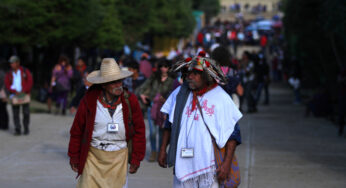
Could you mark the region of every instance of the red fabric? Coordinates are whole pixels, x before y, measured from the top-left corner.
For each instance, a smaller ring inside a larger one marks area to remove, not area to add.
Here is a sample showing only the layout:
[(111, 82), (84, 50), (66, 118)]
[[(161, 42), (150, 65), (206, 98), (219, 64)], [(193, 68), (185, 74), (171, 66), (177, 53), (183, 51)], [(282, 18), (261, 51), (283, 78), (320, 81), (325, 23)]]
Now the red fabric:
[(204, 51), (200, 51), (198, 55), (198, 56), (205, 57), (206, 56), (206, 52)]
[(103, 99), (103, 96), (100, 92), (100, 95), (98, 97), (98, 101), (102, 104), (104, 108), (109, 108), (113, 110), (115, 110), (117, 106), (117, 105), (121, 103), (121, 98), (119, 97), (114, 103), (110, 105), (106, 103)]
[[(70, 132), (70, 140), (69, 144), (68, 155), (70, 158), (70, 164), (79, 164), (78, 172), (78, 176), (82, 174), (89, 150), (94, 126), (96, 111), (97, 99), (100, 94), (102, 90), (100, 86), (95, 85), (90, 88), (82, 99), (79, 106), (72, 125)], [(145, 153), (146, 145), (145, 130), (145, 126), (141, 110), (137, 99), (135, 95), (129, 92), (129, 100), (131, 108), (132, 114), (132, 118), (133, 126), (134, 130), (129, 130), (128, 122), (128, 118), (129, 110), (124, 97), (122, 93), (121, 99), (124, 123), (126, 132), (126, 140), (128, 141), (132, 134), (132, 152), (130, 164), (134, 164), (139, 166), (144, 157)]]
[(196, 108), (197, 100), (197, 96), (201, 96), (205, 94), (207, 92), (214, 88), (219, 84), (216, 83), (208, 87), (206, 87), (198, 91), (194, 91), (193, 94), (192, 107), (191, 111), (194, 111)]
[(160, 93), (157, 93), (153, 100), (153, 104), (151, 110), (151, 117), (154, 122), (154, 124), (159, 126), (161, 128), (163, 127), (164, 119), (164, 112), (163, 114), (160, 110), (162, 107), (164, 103), (161, 99), (162, 99), (162, 97)]
[(189, 62), (193, 59), (190, 57), (187, 58), (183, 61), (188, 62)]
[[(32, 76), (30, 72), (26, 67), (24, 73), (24, 69), (21, 65), (19, 68), (19, 69), (21, 72), (22, 88), (22, 92), (29, 94), (30, 94), (33, 85), (33, 81)], [(11, 89), (11, 87), (13, 80), (13, 73), (12, 75), (13, 70), (12, 70), (8, 72), (7, 73), (5, 77), (5, 84), (6, 88), (10, 93), (15, 94), (16, 92), (16, 90)]]
[(203, 40), (204, 36), (202, 32), (199, 32), (197, 36), (197, 41), (201, 44), (203, 44)]
[(237, 38), (237, 32), (236, 31), (232, 31), (231, 34), (230, 39), (232, 40), (236, 40)]
[(267, 37), (263, 35), (260, 40), (260, 44), (263, 48), (264, 47), (267, 45)]
[(152, 70), (152, 66), (150, 62), (149, 61), (145, 59), (145, 60), (140, 61), (139, 65), (139, 69), (142, 74), (147, 78), (149, 78), (151, 75), (153, 71)]
[(77, 64), (76, 69), (77, 70), (78, 70), (82, 76), (84, 73), (84, 72), (86, 69), (87, 68), (86, 65), (83, 64), (82, 66), (78, 66)]

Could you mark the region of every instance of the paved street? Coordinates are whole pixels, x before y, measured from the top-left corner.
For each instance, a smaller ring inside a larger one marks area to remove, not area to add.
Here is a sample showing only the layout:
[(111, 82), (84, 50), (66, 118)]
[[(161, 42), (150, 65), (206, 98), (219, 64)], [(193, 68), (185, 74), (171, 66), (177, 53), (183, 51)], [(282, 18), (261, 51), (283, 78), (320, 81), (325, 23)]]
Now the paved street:
[[(324, 119), (304, 118), (304, 107), (292, 104), (293, 97), (290, 89), (282, 85), (276, 85), (271, 88), (271, 106), (259, 106), (259, 113), (255, 114), (245, 115), (241, 122), (241, 127), (243, 143), (236, 151), (241, 168), (242, 180), (241, 188), (280, 188), (303, 187), (320, 188), (329, 187), (342, 188), (346, 187), (346, 139), (337, 137), (337, 128), (330, 122)], [(69, 135), (69, 129), (73, 120), (71, 116), (64, 117), (46, 114), (31, 114), (31, 134), (28, 136), (12, 137), (13, 127), (11, 120), (10, 127), (10, 132), (0, 132), (0, 188), (20, 188), (24, 187), (33, 188), (56, 188), (75, 187), (76, 182), (74, 173), (70, 169), (67, 154), (67, 150)], [(158, 167), (156, 163), (149, 163), (144, 161), (136, 175), (130, 175), (129, 182), (129, 187), (157, 188), (162, 187), (171, 187), (172, 181), (172, 169), (163, 169)]]

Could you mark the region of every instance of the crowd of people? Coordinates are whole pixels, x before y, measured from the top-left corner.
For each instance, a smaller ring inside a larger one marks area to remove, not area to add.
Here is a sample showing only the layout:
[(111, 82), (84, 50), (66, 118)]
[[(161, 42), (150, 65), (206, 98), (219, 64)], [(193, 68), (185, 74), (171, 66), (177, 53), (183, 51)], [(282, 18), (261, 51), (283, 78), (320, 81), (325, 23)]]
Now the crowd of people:
[[(239, 186), (239, 171), (234, 153), (237, 145), (241, 144), (241, 139), (238, 121), (244, 113), (257, 113), (257, 105), (270, 105), (269, 83), (286, 79), (294, 90), (294, 104), (301, 104), (300, 88), (301, 86), (299, 68), (285, 76), (282, 45), (282, 37), (280, 32), (245, 32), (246, 22), (240, 20), (236, 22), (217, 22), (213, 25), (201, 29), (196, 36), (196, 43), (188, 42), (181, 49), (173, 48), (166, 56), (146, 50), (133, 54), (128, 46), (121, 57), (111, 58), (104, 58), (96, 70), (88, 66), (87, 61), (84, 57), (79, 57), (76, 62), (71, 63), (69, 58), (61, 55), (53, 68), (49, 82), (40, 91), (39, 100), (47, 103), (48, 112), (65, 115), (69, 112), (75, 116), (70, 133), (69, 153), (71, 169), (79, 174), (78, 187), (93, 187), (99, 185), (106, 187), (117, 185), (116, 187), (128, 187), (128, 173), (136, 173), (145, 156), (146, 144), (144, 119), (146, 119), (149, 132), (150, 150), (148, 161), (157, 162), (161, 167), (174, 166), (174, 187), (216, 187), (220, 185)], [(6, 73), (0, 69), (0, 128), (5, 130), (9, 128), (8, 123), (7, 102), (11, 103), (15, 128), (14, 135), (22, 135), (19, 114), (21, 107), (23, 112), (23, 134), (29, 134), (30, 114), (29, 107), (33, 82), (31, 71), (20, 65), (20, 57), (13, 56), (8, 60), (11, 70)], [(240, 57), (237, 56), (237, 46), (252, 43), (260, 46), (260, 51), (243, 51)], [(219, 159), (216, 153), (221, 152), (222, 147), (226, 152)], [(339, 121), (344, 123), (344, 110), (340, 106), (342, 114)], [(345, 74), (341, 74), (340, 83), (345, 84)], [(307, 105), (313, 108), (315, 104), (311, 102)], [(340, 126), (341, 135), (344, 127)], [(321, 90), (321, 97), (325, 94)], [(52, 109), (55, 102), (55, 111)]]
[[(156, 141), (156, 133), (162, 134), (163, 121), (162, 116), (158, 112), (168, 95), (183, 82), (182, 75), (168, 71), (175, 62), (184, 58), (192, 57), (202, 51), (206, 51), (206, 56), (215, 58), (222, 57), (223, 59), (218, 60), (222, 68), (223, 73), (227, 75), (228, 79), (233, 80), (228, 83), (235, 86), (223, 86), (226, 91), (233, 96), (234, 100), (241, 111), (243, 111), (246, 101), (246, 112), (256, 112), (262, 91), (265, 90), (263, 104), (269, 104), (269, 93), (268, 86), (270, 82), (270, 75), (266, 49), (268, 46), (274, 54), (272, 69), (273, 78), (277, 80), (281, 79), (282, 52), (275, 47), (271, 46), (272, 42), (267, 42), (278, 38), (267, 32), (263, 32), (258, 36), (252, 32), (245, 34), (244, 29), (248, 22), (241, 20), (234, 22), (224, 22), (216, 21), (214, 25), (203, 28), (198, 32), (195, 43), (187, 42), (181, 49), (173, 48), (165, 57), (161, 54), (154, 54), (147, 48), (135, 53), (127, 45), (122, 56), (117, 58), (120, 68), (129, 70), (134, 74), (124, 80), (124, 85), (129, 91), (134, 93), (140, 100), (142, 111), (150, 124), (152, 154), (149, 161), (153, 161), (157, 157), (158, 147), (154, 144)], [(58, 59), (51, 72), (51, 78), (39, 90), (36, 99), (47, 104), (48, 113), (67, 115), (67, 111), (72, 114), (76, 113), (80, 101), (92, 83), (88, 82), (86, 78), (93, 68), (88, 66), (88, 60), (83, 56), (79, 57), (75, 62), (71, 62), (67, 56), (61, 55)], [(245, 51), (240, 59), (236, 57), (237, 50), (237, 46), (245, 44), (250, 41), (254, 41), (259, 43), (262, 47), (261, 52), (251, 52)], [(23, 106), (25, 113), (24, 129), (27, 130), (29, 120), (28, 115), (29, 111), (28, 102)], [(12, 86), (3, 87), (4, 95), (2, 98), (6, 99), (6, 94), (10, 96), (15, 93), (10, 87)], [(24, 71), (28, 73), (23, 76), (30, 75), (30, 89), (23, 91), (29, 94), (33, 83), (30, 70), (25, 68), (20, 68)], [(2, 100), (2, 108), (4, 119), (8, 117), (6, 109), (6, 101)], [(15, 119), (17, 129), (16, 136), (19, 131), (19, 124), (17, 116)], [(3, 125), (4, 129), (8, 126), (8, 121), (4, 121)], [(16, 116), (18, 110), (15, 106), (15, 110), (14, 116)], [(14, 56), (18, 63), (20, 57)], [(14, 72), (18, 68), (11, 68)], [(20, 87), (17, 92), (22, 92)], [(160, 144), (162, 136), (159, 136)], [(2, 62), (2, 67), (6, 64)], [(5, 81), (4, 76), (1, 80)]]

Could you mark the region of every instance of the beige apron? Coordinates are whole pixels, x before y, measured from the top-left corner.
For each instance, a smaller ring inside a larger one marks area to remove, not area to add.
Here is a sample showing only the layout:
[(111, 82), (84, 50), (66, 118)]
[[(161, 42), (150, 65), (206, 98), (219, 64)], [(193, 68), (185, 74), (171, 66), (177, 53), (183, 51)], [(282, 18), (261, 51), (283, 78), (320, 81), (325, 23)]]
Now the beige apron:
[(128, 149), (126, 148), (116, 151), (105, 151), (92, 147), (90, 148), (84, 169), (82, 174), (78, 181), (77, 188), (123, 188), (126, 182), (127, 174)]

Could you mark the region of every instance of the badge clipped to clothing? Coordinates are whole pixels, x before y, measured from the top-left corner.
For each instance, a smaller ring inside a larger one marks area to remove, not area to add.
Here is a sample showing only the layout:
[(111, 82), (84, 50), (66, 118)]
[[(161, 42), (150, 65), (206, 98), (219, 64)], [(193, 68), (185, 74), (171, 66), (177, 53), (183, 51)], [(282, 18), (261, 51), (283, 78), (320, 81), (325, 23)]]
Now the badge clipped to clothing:
[(117, 123), (108, 123), (107, 128), (107, 132), (110, 133), (117, 133), (119, 130), (119, 124)]
[(194, 156), (194, 149), (192, 148), (182, 148), (181, 151), (181, 157), (184, 158), (193, 158)]

